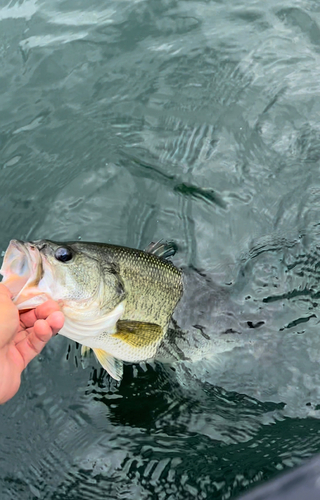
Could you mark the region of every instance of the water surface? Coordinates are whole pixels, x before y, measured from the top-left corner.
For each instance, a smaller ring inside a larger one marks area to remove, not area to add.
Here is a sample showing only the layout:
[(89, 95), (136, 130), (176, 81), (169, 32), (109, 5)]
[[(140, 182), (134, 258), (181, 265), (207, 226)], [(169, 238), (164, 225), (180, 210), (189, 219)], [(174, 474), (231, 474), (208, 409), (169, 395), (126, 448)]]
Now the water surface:
[(83, 370), (78, 347), (61, 336), (53, 340), (24, 373), (19, 395), (0, 409), (0, 499), (145, 499), (232, 498), (320, 451), (319, 335), (320, 105), (320, 5), (312, 0), (258, 1), (96, 0), (89, 2), (70, 0), (2, 0), (0, 7), (0, 162), (1, 250), (5, 250), (10, 238), (78, 239), (107, 242), (141, 248), (158, 239), (174, 239), (179, 247), (176, 264), (196, 267), (221, 284), (238, 283), (238, 307), (269, 317), (269, 331), (256, 351), (237, 350), (218, 359), (172, 370), (159, 365), (142, 367), (127, 366), (121, 385), (111, 380), (94, 360)]

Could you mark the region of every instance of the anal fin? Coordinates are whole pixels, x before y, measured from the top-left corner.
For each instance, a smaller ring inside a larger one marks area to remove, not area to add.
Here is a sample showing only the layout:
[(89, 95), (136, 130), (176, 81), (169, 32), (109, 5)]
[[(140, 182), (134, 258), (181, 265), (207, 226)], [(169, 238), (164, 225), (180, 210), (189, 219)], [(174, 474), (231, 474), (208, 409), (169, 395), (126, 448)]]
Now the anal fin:
[(114, 357), (102, 349), (95, 348), (93, 350), (98, 360), (102, 366), (109, 374), (113, 378), (118, 381), (122, 380), (123, 372), (123, 365), (122, 361)]

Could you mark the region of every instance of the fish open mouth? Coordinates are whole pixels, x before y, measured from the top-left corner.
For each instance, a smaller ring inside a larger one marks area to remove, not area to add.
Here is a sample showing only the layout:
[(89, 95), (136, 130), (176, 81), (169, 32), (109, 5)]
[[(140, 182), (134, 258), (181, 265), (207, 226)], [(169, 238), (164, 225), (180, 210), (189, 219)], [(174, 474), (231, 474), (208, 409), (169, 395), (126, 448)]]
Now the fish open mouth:
[(38, 286), (43, 274), (42, 258), (39, 249), (31, 243), (12, 239), (5, 254), (2, 266), (0, 272), (3, 276), (2, 282), (12, 293), (14, 302), (20, 310), (33, 308), (47, 300), (49, 297), (39, 290)]

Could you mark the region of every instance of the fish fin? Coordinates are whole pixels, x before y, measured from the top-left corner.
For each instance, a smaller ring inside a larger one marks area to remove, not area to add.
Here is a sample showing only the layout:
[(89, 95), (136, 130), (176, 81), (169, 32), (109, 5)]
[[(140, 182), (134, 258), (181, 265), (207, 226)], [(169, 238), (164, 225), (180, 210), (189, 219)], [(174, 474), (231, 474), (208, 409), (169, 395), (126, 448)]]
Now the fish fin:
[(81, 347), (81, 356), (83, 357), (87, 357), (89, 355), (91, 348), (87, 346), (83, 345)]
[(113, 378), (118, 381), (122, 380), (123, 372), (123, 365), (122, 361), (114, 357), (102, 349), (95, 348), (93, 350), (98, 360), (102, 366), (109, 374)]
[(82, 368), (85, 369), (89, 367), (90, 365), (90, 358), (91, 348), (90, 348), (87, 346), (82, 345), (81, 348), (81, 360), (80, 360)]
[(123, 320), (119, 320), (117, 324), (117, 332), (111, 336), (119, 339), (133, 347), (139, 348), (155, 343), (161, 339), (163, 335), (163, 329), (159, 325), (151, 323), (146, 323), (137, 321)]
[(152, 242), (146, 247), (145, 252), (156, 255), (160, 258), (165, 259), (167, 259), (173, 256), (174, 256), (177, 251), (177, 245), (173, 242), (172, 241), (162, 242), (162, 240), (160, 240), (156, 242)]

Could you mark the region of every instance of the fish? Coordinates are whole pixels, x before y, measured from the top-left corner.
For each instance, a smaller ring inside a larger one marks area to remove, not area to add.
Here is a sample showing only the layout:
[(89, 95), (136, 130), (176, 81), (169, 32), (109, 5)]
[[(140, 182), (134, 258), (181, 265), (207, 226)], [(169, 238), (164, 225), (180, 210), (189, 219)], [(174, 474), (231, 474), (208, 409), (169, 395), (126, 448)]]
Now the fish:
[(143, 250), (103, 243), (83, 242), (55, 242), (45, 239), (27, 242), (12, 239), (6, 251), (0, 271), (3, 277), (3, 283), (8, 287), (19, 310), (26, 310), (36, 307), (50, 298), (58, 302), (65, 317), (65, 322), (60, 334), (81, 344), (81, 353), (84, 358), (92, 350), (102, 367), (118, 382), (123, 378), (123, 363), (159, 362), (165, 364), (196, 362), (207, 358), (218, 359), (219, 355), (240, 346), (249, 348), (258, 343), (257, 331), (266, 323), (259, 312), (258, 318), (242, 310), (233, 295), (237, 287), (218, 285), (202, 271), (191, 266), (179, 268), (170, 261), (178, 249), (173, 242), (152, 242)]
[(169, 260), (176, 250), (174, 244), (158, 242), (149, 244), (146, 251), (103, 243), (81, 242), (56, 242), (44, 239), (27, 242), (12, 239), (6, 251), (0, 271), (3, 277), (2, 283), (8, 287), (19, 310), (26, 310), (36, 307), (50, 298), (58, 302), (65, 317), (65, 322), (60, 334), (82, 345), (82, 355), (86, 356), (91, 349), (102, 366), (117, 382), (123, 377), (123, 362), (137, 363), (154, 359), (168, 332), (174, 311), (183, 294), (183, 282), (182, 271)]

